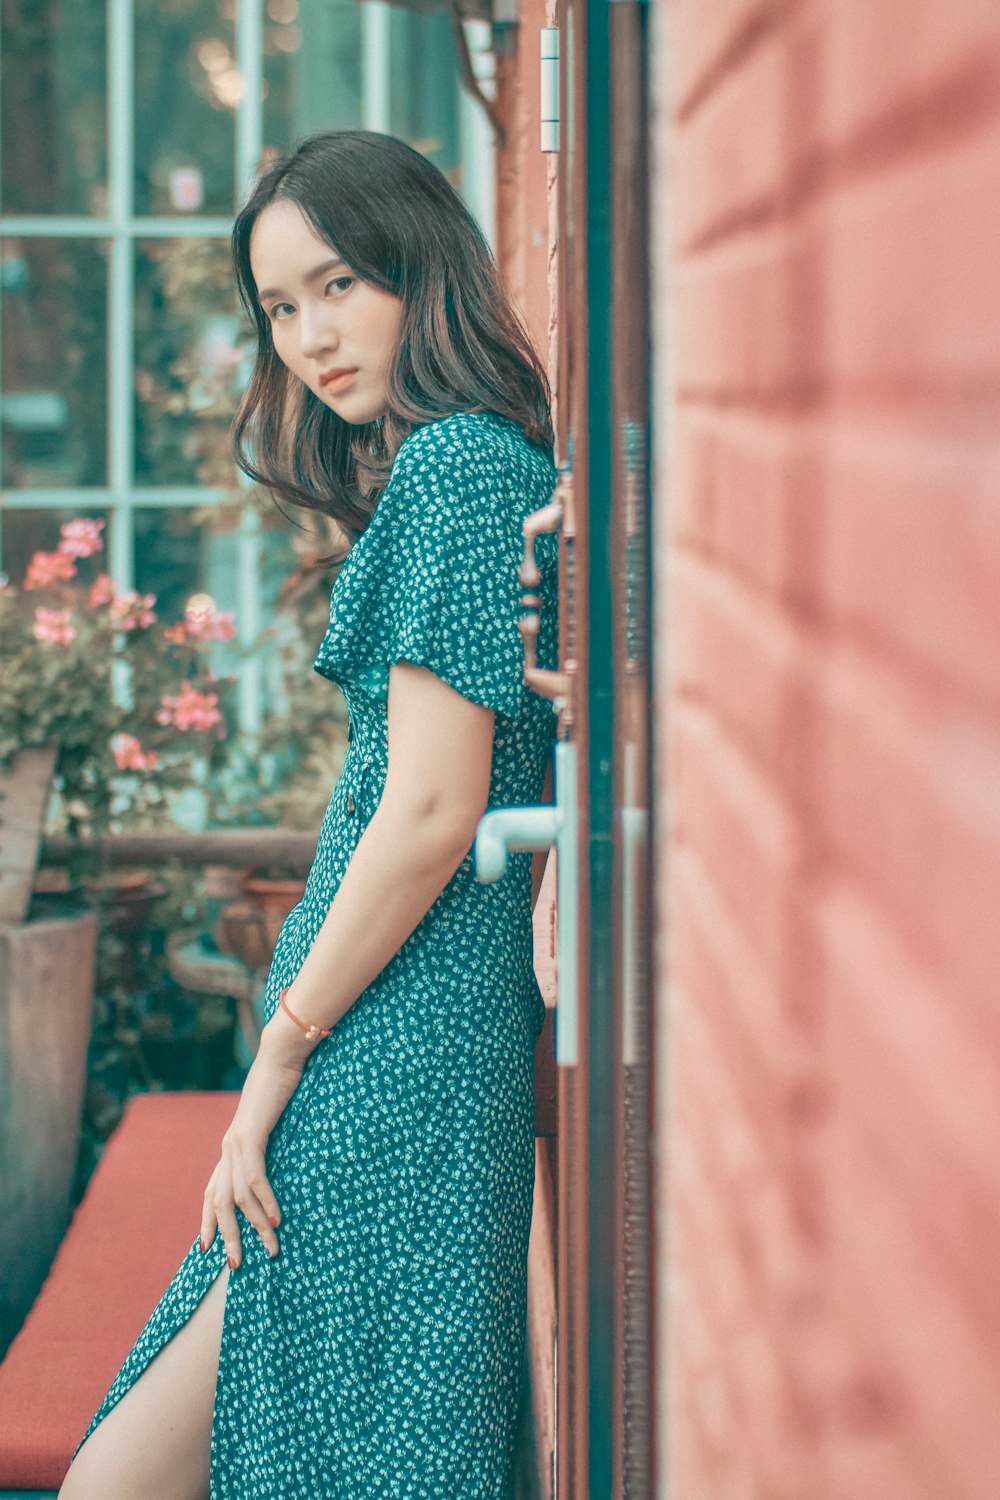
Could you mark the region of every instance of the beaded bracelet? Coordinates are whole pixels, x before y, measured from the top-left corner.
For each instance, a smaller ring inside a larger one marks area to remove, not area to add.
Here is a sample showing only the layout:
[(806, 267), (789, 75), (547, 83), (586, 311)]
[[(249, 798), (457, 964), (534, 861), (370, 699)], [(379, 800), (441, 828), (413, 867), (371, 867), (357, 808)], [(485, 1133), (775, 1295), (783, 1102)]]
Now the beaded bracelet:
[(307, 1039), (313, 1041), (330, 1036), (331, 1032), (313, 1023), (304, 1022), (294, 1015), (287, 1004), (286, 997), (289, 992), (290, 986), (281, 990), (279, 996), (279, 1003), (292, 1020), (306, 1033)]

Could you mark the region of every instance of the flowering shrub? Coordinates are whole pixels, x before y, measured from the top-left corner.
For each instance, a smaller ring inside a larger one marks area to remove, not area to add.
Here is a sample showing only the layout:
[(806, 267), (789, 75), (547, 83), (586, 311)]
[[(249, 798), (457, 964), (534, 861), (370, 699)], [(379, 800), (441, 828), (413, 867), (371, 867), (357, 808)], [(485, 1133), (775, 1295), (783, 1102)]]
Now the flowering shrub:
[(0, 763), (8, 760), (18, 749), (58, 742), (56, 819), (70, 834), (169, 821), (170, 793), (190, 786), (200, 763), (203, 773), (219, 767), (225, 759), (234, 677), (216, 678), (208, 661), (208, 646), (233, 641), (237, 631), (232, 615), (217, 610), (206, 594), (192, 597), (182, 620), (165, 626), (158, 621), (154, 595), (118, 590), (108, 573), (99, 569), (104, 521), (79, 518), (64, 523), (56, 551), (37, 551), (31, 559), (20, 588), (4, 580), (0, 588)]

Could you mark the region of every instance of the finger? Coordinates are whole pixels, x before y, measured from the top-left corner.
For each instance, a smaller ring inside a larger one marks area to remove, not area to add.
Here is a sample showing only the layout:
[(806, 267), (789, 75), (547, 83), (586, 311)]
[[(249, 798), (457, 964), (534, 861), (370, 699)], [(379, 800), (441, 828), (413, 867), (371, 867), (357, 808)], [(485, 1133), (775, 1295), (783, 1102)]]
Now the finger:
[(227, 1259), (232, 1270), (238, 1267), (242, 1260), (242, 1249), (240, 1232), (236, 1215), (232, 1184), (231, 1166), (227, 1161), (225, 1170), (220, 1170), (214, 1198), (214, 1209), (227, 1254)]
[(203, 1208), (200, 1229), (200, 1246), (203, 1251), (207, 1251), (215, 1239), (217, 1224), (213, 1201), (218, 1173), (218, 1165), (210, 1178), (203, 1197)]
[(281, 1211), (266, 1173), (266, 1160), (264, 1152), (258, 1145), (249, 1144), (244, 1147), (242, 1154), (244, 1168), (248, 1185), (259, 1201), (270, 1223), (276, 1228), (281, 1222)]
[(232, 1164), (234, 1195), (235, 1200), (258, 1234), (272, 1259), (278, 1252), (278, 1243), (276, 1235), (255, 1192), (248, 1185), (242, 1154), (238, 1149), (234, 1155)]

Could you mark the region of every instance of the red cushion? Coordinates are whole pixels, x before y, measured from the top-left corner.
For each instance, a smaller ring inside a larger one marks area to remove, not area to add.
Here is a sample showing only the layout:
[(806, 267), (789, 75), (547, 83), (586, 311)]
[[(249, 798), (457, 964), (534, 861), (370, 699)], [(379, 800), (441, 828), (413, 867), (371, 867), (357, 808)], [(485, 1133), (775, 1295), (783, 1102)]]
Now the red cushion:
[(57, 1490), (65, 1476), (74, 1451), (120, 1367), (200, 1229), (203, 1192), (220, 1155), (221, 1138), (235, 1114), (239, 1092), (150, 1092), (129, 1098), (119, 1125), (107, 1144), (31, 1310), (0, 1366), (0, 1486)]

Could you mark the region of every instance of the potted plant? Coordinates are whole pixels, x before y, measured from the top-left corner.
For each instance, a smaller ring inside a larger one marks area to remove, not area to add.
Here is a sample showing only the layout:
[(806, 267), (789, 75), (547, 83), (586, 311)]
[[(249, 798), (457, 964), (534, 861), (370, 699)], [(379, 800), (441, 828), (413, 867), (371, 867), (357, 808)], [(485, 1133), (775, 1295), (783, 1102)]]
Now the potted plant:
[(0, 766), (10, 766), (18, 754), (33, 747), (56, 746), (55, 795), (49, 808), (48, 831), (87, 836), (140, 824), (145, 827), (170, 824), (172, 794), (189, 786), (199, 761), (205, 774), (224, 763), (234, 676), (216, 677), (207, 659), (210, 644), (235, 638), (233, 617), (216, 609), (208, 596), (195, 596), (181, 621), (164, 626), (157, 618), (154, 595), (119, 590), (100, 566), (103, 521), (80, 518), (64, 523), (55, 552), (35, 552), (19, 585), (5, 579), (0, 586)]

